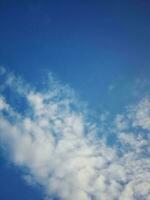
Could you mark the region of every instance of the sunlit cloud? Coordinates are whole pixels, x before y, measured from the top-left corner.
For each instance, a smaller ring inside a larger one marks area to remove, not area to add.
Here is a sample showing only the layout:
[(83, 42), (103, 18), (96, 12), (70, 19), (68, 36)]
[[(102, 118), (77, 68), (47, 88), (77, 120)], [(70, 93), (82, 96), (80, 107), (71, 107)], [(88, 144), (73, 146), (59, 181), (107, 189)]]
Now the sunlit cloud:
[[(108, 133), (102, 137), (99, 135), (99, 128), (101, 125), (91, 122), (87, 116), (89, 111), (80, 103), (72, 89), (67, 86), (65, 86), (53, 79), (52, 74), (49, 83), (49, 88), (42, 91), (32, 87), (20, 78), (17, 78), (14, 74), (6, 72), (3, 67), (1, 77), (5, 75), (5, 79), (3, 87), (0, 97), (0, 145), (5, 145), (9, 160), (17, 167), (22, 169), (22, 174), (27, 183), (40, 185), (46, 194), (43, 198), (51, 199), (57, 197), (63, 200), (119, 200), (123, 200), (150, 199), (150, 133), (150, 97), (144, 97), (135, 105), (129, 106), (125, 113), (117, 114), (112, 123), (107, 119), (106, 115), (102, 117), (109, 128), (113, 127), (112, 131), (115, 135), (116, 139), (114, 143), (110, 146), (107, 142)], [(14, 103), (8, 101), (5, 91), (8, 87), (10, 91), (13, 91), (11, 95), (17, 95), (18, 100), (25, 97), (26, 104), (25, 111), (21, 112)]]

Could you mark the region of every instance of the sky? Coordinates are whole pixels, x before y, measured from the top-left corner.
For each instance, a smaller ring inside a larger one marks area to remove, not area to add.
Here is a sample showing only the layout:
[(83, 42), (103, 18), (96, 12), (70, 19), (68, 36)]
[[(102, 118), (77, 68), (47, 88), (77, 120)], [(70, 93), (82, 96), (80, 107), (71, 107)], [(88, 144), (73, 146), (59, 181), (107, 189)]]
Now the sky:
[(146, 200), (150, 199), (150, 133), (150, 58), (149, 54), (150, 50), (150, 1), (130, 0), (122, 1), (118, 0), (94, 1), (87, 0), (41, 1), (18, 1), (0, 0), (0, 7), (0, 142), (0, 199), (5, 200), (30, 200), (108, 200)]

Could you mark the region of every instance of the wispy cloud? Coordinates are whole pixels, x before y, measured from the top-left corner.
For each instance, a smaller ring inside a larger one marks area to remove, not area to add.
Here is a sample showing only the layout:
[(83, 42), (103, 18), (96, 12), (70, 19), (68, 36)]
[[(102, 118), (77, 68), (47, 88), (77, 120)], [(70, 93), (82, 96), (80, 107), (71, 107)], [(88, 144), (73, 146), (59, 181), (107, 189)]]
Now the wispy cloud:
[[(126, 112), (116, 116), (113, 123), (107, 122), (109, 127), (113, 127), (113, 131), (117, 139), (115, 143), (111, 146), (107, 144), (107, 133), (105, 138), (101, 138), (98, 133), (99, 129), (96, 125), (87, 120), (86, 111), (80, 106), (80, 102), (76, 98), (72, 90), (67, 86), (63, 86), (51, 77), (49, 90), (37, 91), (13, 74), (7, 73), (5, 69), (1, 75), (6, 77), (0, 99), (0, 140), (1, 146), (5, 144), (7, 152), (12, 163), (21, 168), (26, 169), (23, 175), (26, 181), (31, 184), (33, 183), (41, 185), (45, 193), (46, 198), (51, 199), (56, 196), (63, 200), (114, 200), (118, 199), (121, 200), (150, 199), (150, 150), (149, 146), (150, 116), (150, 97), (143, 98), (138, 104), (130, 107)], [(6, 100), (4, 89), (8, 88), (16, 92), (19, 98), (24, 97), (27, 103), (27, 107), (24, 113), (20, 113), (15, 106)]]

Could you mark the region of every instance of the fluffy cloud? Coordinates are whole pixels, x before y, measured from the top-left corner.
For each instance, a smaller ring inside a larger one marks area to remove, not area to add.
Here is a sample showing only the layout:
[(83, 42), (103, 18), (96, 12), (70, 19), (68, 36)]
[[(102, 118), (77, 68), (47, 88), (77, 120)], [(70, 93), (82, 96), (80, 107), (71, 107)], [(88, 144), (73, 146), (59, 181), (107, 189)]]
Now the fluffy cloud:
[(150, 130), (150, 104), (149, 97), (145, 97), (138, 105), (134, 107), (133, 112), (134, 117), (133, 126), (136, 127), (138, 126), (144, 128), (142, 129), (146, 129)]
[[(4, 89), (1, 91), (0, 104), (0, 144), (5, 146), (10, 160), (18, 167), (25, 169), (24, 178), (30, 184), (34, 183), (39, 185), (43, 188), (47, 199), (52, 199), (56, 196), (63, 200), (117, 200), (123, 200), (150, 199), (150, 170), (149, 147), (150, 143), (148, 139), (149, 135), (150, 109), (150, 100), (148, 97), (129, 109), (128, 112), (116, 116), (114, 130), (117, 140), (111, 147), (107, 143), (107, 138), (102, 138), (98, 137), (98, 128), (87, 119), (86, 112), (82, 107), (69, 87), (63, 86), (51, 78), (49, 89), (44, 91), (37, 91), (18, 78), (11, 74), (8, 74), (4, 71), (6, 78), (3, 89), (8, 88), (16, 93), (19, 98), (24, 97), (27, 104), (25, 112), (21, 113), (13, 104), (9, 103), (5, 97)], [(139, 131), (137, 127), (141, 127)]]

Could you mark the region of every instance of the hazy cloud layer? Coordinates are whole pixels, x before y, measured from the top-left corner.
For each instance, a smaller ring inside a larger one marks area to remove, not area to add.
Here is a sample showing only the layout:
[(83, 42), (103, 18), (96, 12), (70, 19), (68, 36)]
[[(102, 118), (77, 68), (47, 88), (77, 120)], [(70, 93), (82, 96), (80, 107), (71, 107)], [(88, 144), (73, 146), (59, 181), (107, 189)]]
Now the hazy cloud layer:
[[(30, 184), (39, 184), (45, 192), (45, 199), (52, 199), (56, 196), (63, 200), (131, 200), (150, 200), (150, 102), (150, 97), (144, 97), (136, 105), (128, 107), (127, 111), (121, 114), (117, 114), (113, 122), (106, 121), (108, 127), (113, 127), (112, 131), (117, 140), (111, 146), (107, 144), (107, 136), (102, 138), (99, 135), (99, 128), (101, 124), (95, 125), (87, 119), (87, 112), (84, 107), (76, 98), (74, 93), (68, 86), (64, 86), (59, 83), (50, 76), (49, 84), (49, 88), (42, 91), (37, 91), (18, 78), (13, 74), (7, 73), (5, 69), (1, 69), (1, 77), (4, 79), (1, 87), (0, 104), (0, 144), (9, 157), (12, 162), (23, 170), (24, 179)], [(19, 109), (19, 104), (24, 100), (23, 108)]]

